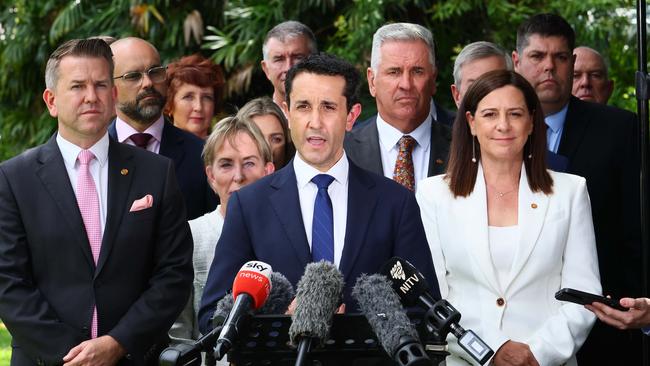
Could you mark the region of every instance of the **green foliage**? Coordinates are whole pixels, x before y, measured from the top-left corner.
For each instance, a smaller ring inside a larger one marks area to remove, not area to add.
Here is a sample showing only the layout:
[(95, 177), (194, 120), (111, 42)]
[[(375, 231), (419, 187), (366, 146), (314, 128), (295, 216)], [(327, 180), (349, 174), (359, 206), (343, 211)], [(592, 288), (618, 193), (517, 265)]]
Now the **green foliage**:
[(9, 365), (11, 356), (11, 336), (2, 322), (0, 322), (0, 365)]
[[(117, 38), (133, 35), (147, 39), (159, 48), (163, 60), (167, 62), (187, 54), (202, 52), (223, 66), (229, 79), (228, 87), (230, 102), (238, 104), (267, 91), (268, 85), (260, 71), (262, 41), (266, 32), (276, 24), (287, 19), (296, 19), (310, 26), (318, 39), (320, 49), (340, 56), (354, 63), (363, 75), (369, 63), (372, 33), (385, 22), (406, 21), (422, 24), (433, 31), (436, 43), (439, 68), (437, 101), (453, 108), (449, 90), (454, 57), (466, 43), (481, 40), (494, 41), (509, 50), (514, 49), (517, 25), (534, 13), (553, 12), (563, 15), (576, 29), (578, 44), (592, 46), (608, 57), (610, 74), (616, 85), (611, 104), (635, 110), (634, 87), (634, 73), (636, 57), (634, 18), (635, 1), (631, 0), (586, 0), (576, 1), (554, 0), (436, 0), (215, 0), (193, 1), (169, 0), (4, 0), (12, 3), (0, 9), (0, 137), (0, 161), (16, 154), (28, 147), (45, 141), (54, 130), (55, 123), (47, 113), (41, 96), (44, 88), (43, 71), (48, 56), (56, 46), (68, 39), (98, 35), (109, 35)], [(372, 98), (363, 87), (364, 117), (376, 111)], [(193, 14), (199, 14), (202, 22), (198, 22)]]

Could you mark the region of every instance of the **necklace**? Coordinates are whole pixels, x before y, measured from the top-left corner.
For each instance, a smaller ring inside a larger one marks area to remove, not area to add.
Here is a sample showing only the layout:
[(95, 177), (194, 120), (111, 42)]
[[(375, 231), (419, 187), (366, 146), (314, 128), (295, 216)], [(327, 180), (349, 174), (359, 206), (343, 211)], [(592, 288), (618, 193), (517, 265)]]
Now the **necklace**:
[(494, 191), (495, 191), (499, 198), (501, 198), (508, 194), (513, 192), (518, 189), (518, 183), (515, 187), (508, 191), (503, 192), (496, 189), (497, 188), (491, 187)]

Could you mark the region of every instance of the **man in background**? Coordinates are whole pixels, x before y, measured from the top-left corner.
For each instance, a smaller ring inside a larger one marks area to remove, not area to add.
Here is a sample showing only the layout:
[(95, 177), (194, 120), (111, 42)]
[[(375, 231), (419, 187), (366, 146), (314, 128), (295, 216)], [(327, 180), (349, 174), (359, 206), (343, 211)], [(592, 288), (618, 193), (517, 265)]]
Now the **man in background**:
[(614, 81), (609, 79), (607, 66), (604, 59), (600, 53), (593, 49), (585, 46), (581, 46), (574, 49), (575, 61), (573, 76), (573, 85), (572, 94), (582, 100), (592, 102), (603, 104), (607, 104), (614, 88)]

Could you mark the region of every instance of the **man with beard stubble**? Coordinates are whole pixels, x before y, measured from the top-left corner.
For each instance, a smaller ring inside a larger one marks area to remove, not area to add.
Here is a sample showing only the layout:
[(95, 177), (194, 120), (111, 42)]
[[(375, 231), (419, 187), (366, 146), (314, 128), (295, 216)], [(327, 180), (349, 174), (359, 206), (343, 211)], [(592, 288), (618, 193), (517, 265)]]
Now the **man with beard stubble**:
[(109, 126), (109, 133), (112, 138), (122, 143), (138, 146), (154, 153), (170, 158), (174, 163), (177, 178), (187, 206), (187, 219), (193, 219), (215, 209), (218, 201), (212, 190), (208, 186), (201, 156), (203, 141), (197, 137), (174, 126), (165, 119), (162, 112), (165, 104), (167, 87), (166, 67), (162, 65), (159, 54), (155, 47), (145, 40), (134, 37), (128, 37), (116, 41), (110, 45), (114, 58), (115, 65), (114, 78), (118, 93), (116, 105), (117, 119)]

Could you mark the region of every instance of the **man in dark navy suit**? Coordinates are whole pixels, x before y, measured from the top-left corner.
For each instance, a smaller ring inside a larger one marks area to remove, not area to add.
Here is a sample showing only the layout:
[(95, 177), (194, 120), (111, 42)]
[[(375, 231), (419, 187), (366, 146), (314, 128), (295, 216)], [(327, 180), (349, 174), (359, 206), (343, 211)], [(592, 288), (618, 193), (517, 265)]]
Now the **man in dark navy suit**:
[[(270, 264), (274, 270), (283, 273), (295, 286), (302, 275), (307, 263), (325, 258), (337, 265), (345, 278), (344, 299), (348, 311), (359, 310), (350, 295), (352, 287), (361, 273), (376, 273), (390, 257), (399, 256), (411, 261), (429, 279), (434, 297), (439, 294), (436, 278), (418, 207), (413, 194), (392, 180), (363, 170), (349, 160), (343, 148), (344, 136), (352, 127), (361, 110), (357, 94), (359, 75), (352, 65), (335, 57), (326, 55), (313, 55), (291, 68), (286, 79), (287, 99), (283, 106), (289, 117), (292, 137), (297, 150), (295, 158), (285, 168), (234, 193), (229, 201), (226, 218), (208, 277), (199, 314), (199, 326), (204, 333), (213, 327), (210, 320), (214, 312), (216, 303), (231, 288), (233, 279), (242, 265), (249, 260), (259, 260)], [(330, 201), (329, 209), (320, 204), (323, 200)]]
[(52, 53), (46, 67), (46, 91), (42, 94), (50, 113), (58, 122), (58, 132), (46, 143), (0, 164), (0, 300), (0, 317), (12, 335), (11, 366), (51, 365), (132, 365), (157, 364), (157, 355), (151, 345), (164, 343), (169, 328), (187, 302), (192, 282), (192, 242), (182, 196), (177, 184), (172, 163), (168, 159), (108, 139), (107, 128), (114, 111), (115, 90), (112, 78), (113, 62), (110, 48), (101, 39), (69, 40)]
[(114, 55), (115, 65), (114, 77), (118, 92), (116, 107), (117, 118), (108, 130), (111, 137), (120, 142), (138, 146), (173, 160), (179, 185), (183, 194), (187, 208), (188, 219), (193, 219), (215, 209), (218, 201), (215, 195), (208, 185), (201, 154), (204, 142), (194, 135), (176, 127), (164, 118), (162, 113), (167, 89), (166, 68), (162, 66), (158, 52), (149, 42), (135, 37), (119, 39), (110, 45)]

